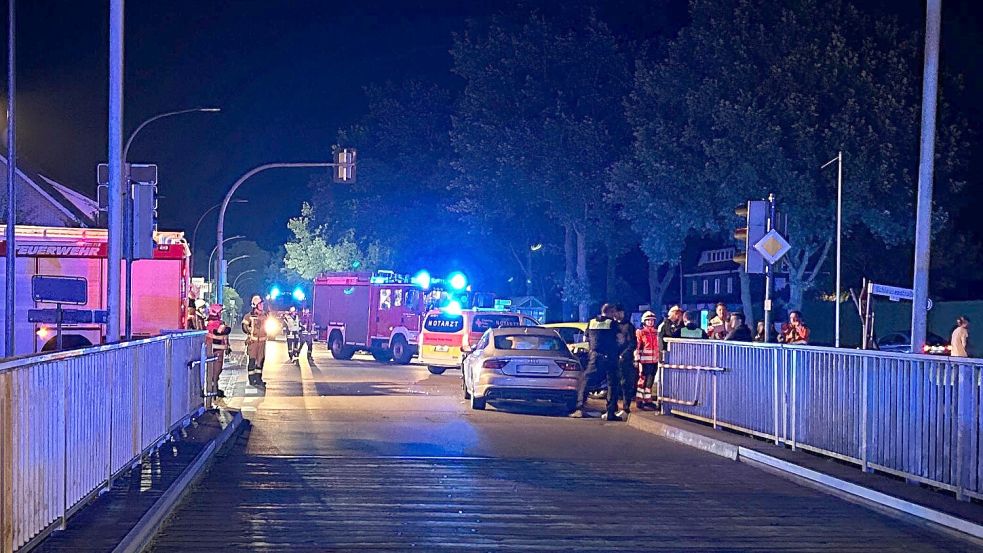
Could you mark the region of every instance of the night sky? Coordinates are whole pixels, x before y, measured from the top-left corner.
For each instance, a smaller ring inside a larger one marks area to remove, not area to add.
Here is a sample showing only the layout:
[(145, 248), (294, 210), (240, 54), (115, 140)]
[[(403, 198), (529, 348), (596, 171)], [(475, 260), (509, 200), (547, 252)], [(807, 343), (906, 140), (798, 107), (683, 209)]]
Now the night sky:
[[(130, 161), (159, 164), (161, 228), (191, 230), (203, 210), (217, 202), (239, 175), (255, 165), (275, 161), (326, 161), (338, 130), (358, 120), (366, 108), (362, 90), (367, 84), (416, 78), (453, 89), (461, 84), (449, 73), (451, 33), (464, 28), (465, 18), (515, 12), (515, 2), (476, 2), (411, 0), (361, 3), (320, 1), (177, 1), (131, 0), (126, 4), (125, 111), (126, 134), (144, 119), (159, 112), (199, 106), (218, 106), (223, 113), (186, 115), (158, 122), (144, 130), (131, 148)], [(18, 74), (17, 107), (18, 157), (60, 182), (93, 196), (95, 164), (106, 159), (108, 1), (22, 0), (18, 2)], [(275, 171), (251, 180), (239, 190), (251, 203), (230, 208), (227, 235), (243, 234), (273, 251), (289, 236), (284, 224), (309, 194), (310, 170)], [(975, 0), (947, 0), (943, 4), (943, 68), (966, 76), (967, 98), (983, 98), (983, 74), (978, 53), (983, 50), (981, 10)], [(641, 41), (685, 20), (685, 2), (678, 0), (604, 1), (598, 14), (616, 30)], [(872, 0), (861, 4), (896, 13), (923, 28), (923, 2), (918, 0)], [(214, 243), (214, 217), (203, 226), (201, 246)], [(972, 101), (961, 107), (975, 128), (981, 109)], [(559, 2), (524, 2), (548, 14)], [(973, 178), (967, 196), (983, 193), (983, 179)], [(977, 219), (963, 215), (961, 225)], [(1, 38), (6, 45), (6, 24)]]

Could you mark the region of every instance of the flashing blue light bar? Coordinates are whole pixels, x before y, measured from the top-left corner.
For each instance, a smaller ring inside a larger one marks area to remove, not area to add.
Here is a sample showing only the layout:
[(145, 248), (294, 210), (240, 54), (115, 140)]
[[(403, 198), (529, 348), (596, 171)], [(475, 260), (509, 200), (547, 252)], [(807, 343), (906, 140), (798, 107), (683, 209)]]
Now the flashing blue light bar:
[(282, 293), (279, 287), (275, 286), (273, 287), (272, 287), (270, 291), (270, 295), (271, 299), (277, 299), (281, 294)]
[(464, 290), (467, 286), (467, 279), (464, 274), (459, 272), (456, 272), (451, 274), (448, 278), (448, 282), (453, 289), (458, 290)]
[(306, 299), (306, 294), (300, 287), (296, 287), (293, 292), (292, 295), (295, 300), (301, 302)]
[(456, 301), (452, 301), (447, 304), (443, 310), (445, 312), (452, 315), (461, 315), (462, 311), (462, 306), (460, 302)]
[(416, 274), (411, 280), (412, 283), (418, 286), (424, 290), (428, 290), (431, 285), (431, 276), (427, 271), (423, 270)]

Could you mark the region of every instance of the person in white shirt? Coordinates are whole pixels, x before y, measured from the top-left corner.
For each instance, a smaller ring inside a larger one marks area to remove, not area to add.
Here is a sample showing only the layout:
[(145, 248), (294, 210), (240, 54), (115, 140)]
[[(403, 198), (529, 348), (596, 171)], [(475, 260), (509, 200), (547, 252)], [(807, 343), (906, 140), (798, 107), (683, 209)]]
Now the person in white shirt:
[(965, 316), (959, 316), (956, 321), (956, 327), (952, 333), (950, 343), (951, 350), (950, 355), (956, 357), (969, 357), (968, 350), (969, 330), (970, 320)]

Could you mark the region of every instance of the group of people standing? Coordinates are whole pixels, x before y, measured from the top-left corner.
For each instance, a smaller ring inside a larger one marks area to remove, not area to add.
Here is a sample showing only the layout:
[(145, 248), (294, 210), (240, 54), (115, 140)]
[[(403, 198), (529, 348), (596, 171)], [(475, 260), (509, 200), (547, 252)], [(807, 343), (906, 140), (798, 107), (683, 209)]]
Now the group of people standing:
[[(589, 345), (588, 372), (599, 371), (607, 377), (608, 386), (606, 410), (601, 418), (605, 420), (626, 420), (634, 404), (639, 409), (658, 409), (657, 394), (653, 395), (659, 368), (667, 348), (666, 338), (713, 339), (748, 342), (765, 341), (763, 321), (759, 323), (756, 335), (747, 326), (744, 315), (738, 312), (731, 313), (723, 302), (717, 304), (715, 314), (705, 330), (700, 324), (697, 314), (684, 311), (679, 305), (670, 308), (663, 321), (659, 324), (657, 315), (650, 310), (643, 313), (641, 319), (642, 327), (637, 329), (627, 317), (624, 308), (618, 304), (604, 304), (599, 315), (588, 322), (587, 339)], [(803, 323), (800, 311), (792, 311), (774, 341), (791, 344), (808, 344), (809, 328)]]

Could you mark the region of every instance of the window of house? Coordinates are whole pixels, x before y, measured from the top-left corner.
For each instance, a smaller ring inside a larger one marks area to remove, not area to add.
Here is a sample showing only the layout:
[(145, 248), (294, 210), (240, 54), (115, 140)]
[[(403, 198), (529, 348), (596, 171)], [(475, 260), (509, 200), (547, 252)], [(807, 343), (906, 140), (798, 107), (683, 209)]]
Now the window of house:
[(698, 279), (692, 279), (691, 283), (692, 295), (696, 296), (698, 293)]
[(714, 282), (714, 294), (719, 294), (720, 292), (720, 279), (715, 277)]
[(727, 291), (728, 295), (733, 293), (733, 278), (728, 276), (727, 281)]
[(705, 295), (709, 293), (709, 279), (705, 279), (703, 280), (702, 293)]

